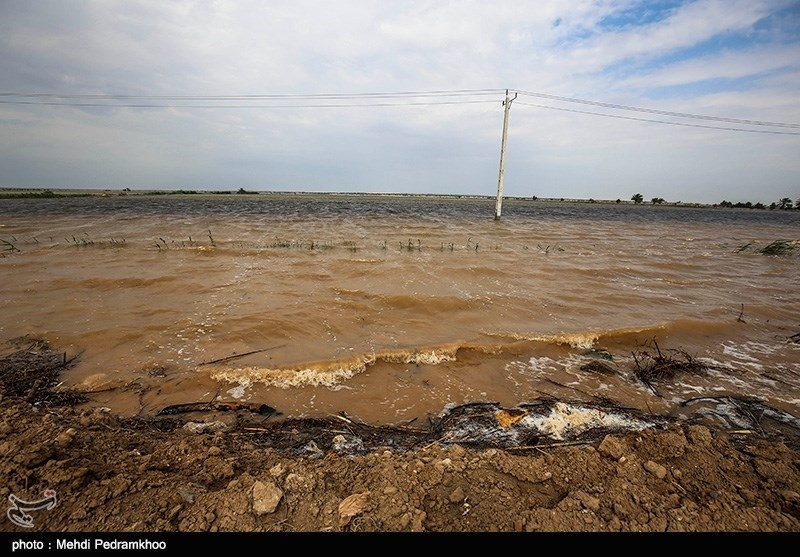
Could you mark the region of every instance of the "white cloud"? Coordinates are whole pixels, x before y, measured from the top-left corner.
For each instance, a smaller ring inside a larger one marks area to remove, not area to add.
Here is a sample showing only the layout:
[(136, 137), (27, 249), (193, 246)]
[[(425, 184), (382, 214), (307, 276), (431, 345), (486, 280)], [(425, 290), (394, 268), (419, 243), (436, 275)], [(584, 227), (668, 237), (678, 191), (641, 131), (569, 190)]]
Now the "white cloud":
[(725, 51), (682, 61), (622, 80), (621, 86), (643, 89), (683, 85), (718, 79), (737, 79), (765, 75), (772, 72), (789, 68), (796, 70), (800, 69), (800, 47), (794, 50), (772, 45), (764, 47), (757, 47), (741, 51)]
[[(800, 122), (798, 15), (775, 13), (793, 4), (750, 0), (684, 2), (653, 20), (649, 3), (634, 0), (505, 2), (270, 2), (234, 0), (211, 2), (4, 2), (0, 7), (0, 69), (3, 92), (193, 96), (204, 95), (306, 94), (498, 89), (490, 104), (472, 104), (331, 108), (104, 108), (0, 104), (0, 186), (80, 184), (105, 188), (117, 175), (142, 187), (190, 187), (195, 179), (224, 188), (245, 185), (249, 188), (402, 190), (492, 194), (496, 183), (502, 116), (501, 89), (508, 88), (667, 110), (780, 122)], [(525, 106), (521, 99), (512, 109), (506, 179), (506, 193), (528, 195), (532, 181), (565, 197), (629, 197), (627, 183), (652, 183), (662, 197), (718, 201), (727, 187), (752, 192), (756, 180), (767, 198), (798, 195), (797, 136), (768, 136), (662, 125)], [(608, 112), (592, 106), (526, 98), (529, 102), (570, 110)], [(197, 100), (189, 104), (270, 105), (271, 99), (250, 101)], [(127, 104), (187, 104), (183, 101), (133, 98)], [(321, 104), (320, 100), (291, 99), (284, 104)], [(615, 111), (629, 118), (652, 118), (644, 113)], [(347, 103), (367, 105), (379, 100), (350, 98)], [(86, 97), (58, 102), (93, 102)], [(383, 99), (403, 103), (424, 99)]]

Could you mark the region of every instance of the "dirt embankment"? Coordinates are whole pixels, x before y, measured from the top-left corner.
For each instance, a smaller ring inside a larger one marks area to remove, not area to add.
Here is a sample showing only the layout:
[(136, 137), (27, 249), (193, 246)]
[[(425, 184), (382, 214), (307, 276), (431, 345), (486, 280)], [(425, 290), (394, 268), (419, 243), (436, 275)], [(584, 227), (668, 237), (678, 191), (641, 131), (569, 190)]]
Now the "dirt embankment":
[[(9, 532), (388, 532), (399, 531), (470, 532), (513, 531), (584, 532), (635, 532), (692, 531), (717, 532), (800, 532), (800, 454), (793, 424), (776, 422), (764, 408), (747, 407), (745, 413), (756, 421), (747, 429), (632, 415), (627, 427), (613, 427), (602, 418), (623, 410), (548, 400), (511, 410), (483, 403), (452, 408), (423, 429), (372, 427), (341, 416), (323, 420), (278, 419), (259, 407), (224, 405), (176, 409), (151, 419), (122, 418), (102, 409), (83, 408), (76, 393), (57, 392), (46, 374), (22, 384), (36, 361), (45, 362), (44, 370), (67, 364), (40, 345), (25, 367), (14, 367), (22, 355), (0, 362), (4, 393), (0, 402), (0, 470), (5, 479), (0, 492), (8, 507), (0, 531)], [(558, 410), (568, 412), (573, 428), (562, 431), (541, 425)]]

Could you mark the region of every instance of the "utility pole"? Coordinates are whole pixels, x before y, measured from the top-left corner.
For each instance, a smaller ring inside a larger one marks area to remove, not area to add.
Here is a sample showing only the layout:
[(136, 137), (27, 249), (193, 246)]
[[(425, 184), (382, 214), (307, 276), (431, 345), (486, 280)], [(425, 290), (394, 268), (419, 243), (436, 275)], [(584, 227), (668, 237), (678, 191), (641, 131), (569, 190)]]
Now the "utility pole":
[(503, 188), (505, 158), (508, 124), (508, 117), (511, 104), (517, 97), (517, 92), (513, 99), (509, 99), (509, 93), (507, 89), (506, 91), (505, 99), (503, 103), (504, 107), (504, 117), (502, 138), (500, 160), (498, 184), (497, 197), (495, 213), (495, 220), (499, 220), (501, 215)]

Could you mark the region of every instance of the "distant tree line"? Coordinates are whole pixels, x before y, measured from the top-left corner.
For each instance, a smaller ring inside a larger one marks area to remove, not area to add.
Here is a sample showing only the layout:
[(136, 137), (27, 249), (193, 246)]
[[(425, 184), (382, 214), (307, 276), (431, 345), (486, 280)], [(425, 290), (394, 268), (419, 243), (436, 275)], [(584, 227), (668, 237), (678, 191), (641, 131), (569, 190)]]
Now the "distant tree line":
[(34, 198), (46, 199), (68, 197), (85, 197), (93, 194), (87, 193), (78, 193), (72, 194), (56, 193), (49, 189), (38, 191), (8, 192), (0, 192), (0, 199), (11, 199)]
[(800, 198), (793, 204), (791, 198), (785, 197), (767, 206), (762, 203), (740, 202), (734, 203), (724, 200), (718, 206), (725, 207), (745, 208), (779, 210), (800, 210)]
[[(800, 197), (793, 204), (791, 198), (785, 197), (776, 202), (772, 202), (769, 206), (759, 202), (755, 203), (749, 202), (740, 202), (734, 203), (724, 200), (715, 206), (733, 208), (737, 208), (781, 210), (800, 210)], [(631, 201), (638, 205), (644, 202), (644, 196), (640, 193), (636, 193), (631, 197)], [(650, 200), (653, 205), (658, 205), (666, 202), (664, 199), (659, 197), (655, 197)]]

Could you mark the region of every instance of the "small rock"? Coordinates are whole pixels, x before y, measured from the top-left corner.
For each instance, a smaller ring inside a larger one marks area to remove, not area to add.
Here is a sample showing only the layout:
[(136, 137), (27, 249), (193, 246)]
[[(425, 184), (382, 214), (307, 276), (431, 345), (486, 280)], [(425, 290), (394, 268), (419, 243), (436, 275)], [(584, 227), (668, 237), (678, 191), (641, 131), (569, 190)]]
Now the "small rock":
[(798, 492), (791, 490), (784, 490), (779, 493), (785, 500), (789, 502), (800, 502), (800, 495)]
[(273, 482), (264, 483), (260, 481), (256, 481), (253, 486), (251, 491), (252, 511), (258, 515), (271, 514), (276, 510), (280, 501), (283, 496), (283, 492)]
[(177, 490), (178, 494), (184, 502), (189, 503), (194, 503), (196, 498), (195, 492), (190, 488), (186, 487), (182, 487)]
[(686, 428), (686, 435), (689, 441), (695, 445), (704, 446), (708, 445), (713, 441), (713, 437), (710, 431), (707, 427), (700, 425), (691, 425)]
[(69, 428), (57, 436), (54, 442), (57, 447), (63, 449), (72, 444), (76, 434), (76, 430), (73, 428)]
[(420, 532), (424, 531), (424, 523), (427, 517), (427, 512), (417, 509), (414, 510), (414, 515), (412, 519), (411, 532)]
[(435, 462), (435, 467), (440, 471), (451, 467), (452, 466), (452, 462), (450, 458), (446, 458)]
[(314, 488), (313, 480), (308, 477), (294, 473), (288, 473), (283, 482), (283, 487), (286, 491), (293, 492), (308, 492)]
[(282, 463), (278, 463), (270, 468), (269, 472), (273, 477), (277, 478), (283, 475), (285, 471), (285, 468)]
[(182, 508), (180, 504), (177, 504), (174, 506), (168, 511), (166, 516), (168, 520), (172, 520), (180, 512), (181, 508)]
[(754, 491), (744, 488), (739, 488), (738, 491), (739, 494), (745, 502), (745, 503), (750, 505), (754, 504), (757, 499), (757, 495)]
[(574, 495), (575, 498), (580, 501), (584, 508), (588, 509), (595, 512), (599, 510), (601, 503), (599, 499), (588, 494), (582, 491), (577, 491)]
[(466, 496), (464, 492), (461, 487), (457, 487), (449, 496), (450, 502), (457, 504), (465, 500)]
[(451, 455), (456, 459), (461, 458), (466, 454), (466, 450), (461, 446), (457, 444), (452, 444), (449, 449)]
[(611, 435), (606, 435), (605, 437), (598, 447), (598, 452), (603, 455), (609, 456), (615, 460), (620, 460), (624, 456), (625, 448), (619, 439)]
[(339, 514), (339, 523), (340, 527), (347, 525), (352, 518), (363, 511), (366, 505), (370, 492), (368, 490), (363, 492), (350, 495), (342, 501), (340, 503), (338, 508)]
[(660, 479), (664, 479), (667, 473), (667, 469), (663, 466), (659, 464), (652, 461), (648, 461), (643, 465), (646, 470)]

